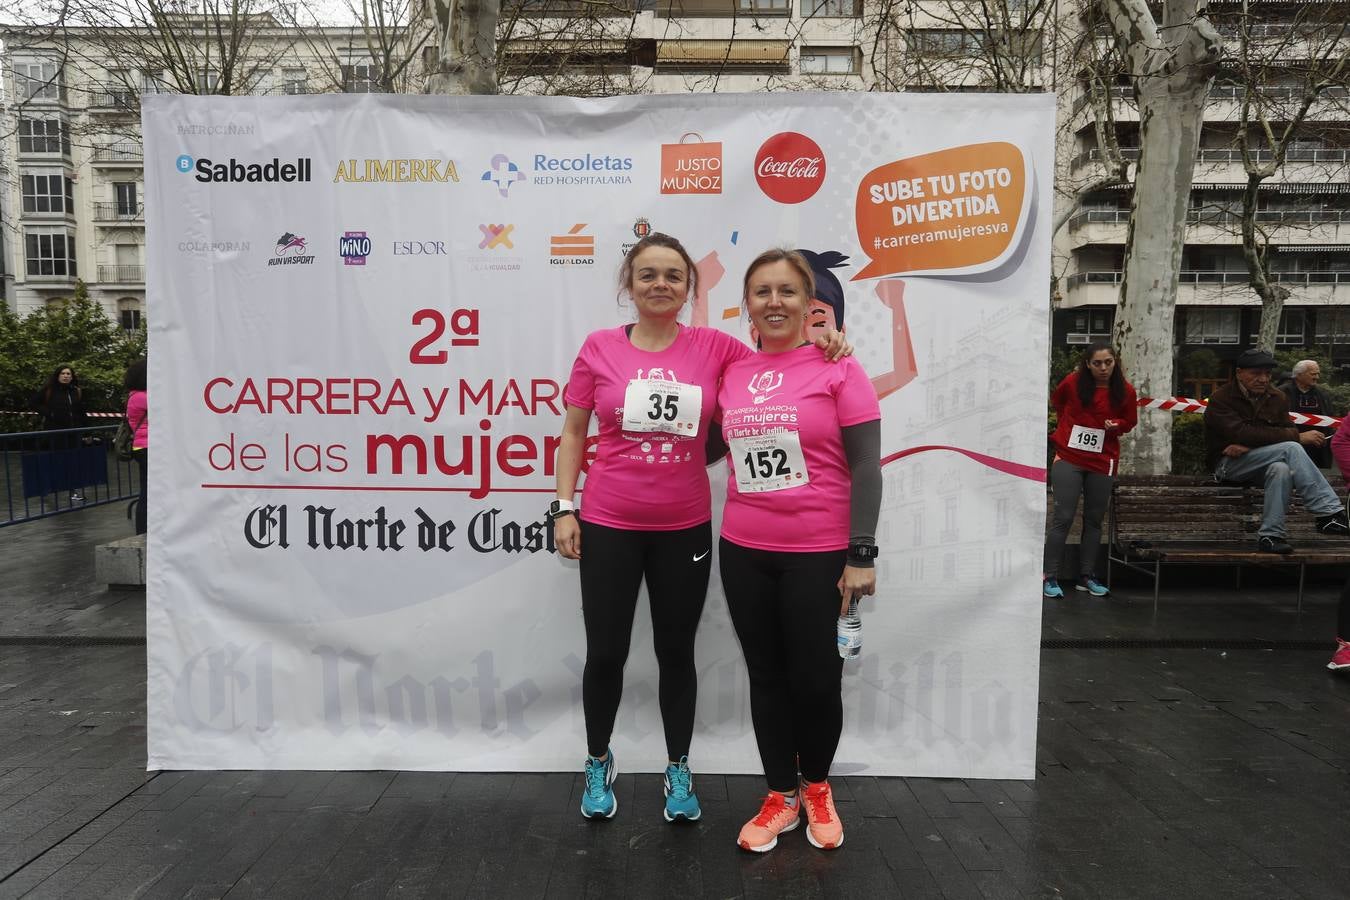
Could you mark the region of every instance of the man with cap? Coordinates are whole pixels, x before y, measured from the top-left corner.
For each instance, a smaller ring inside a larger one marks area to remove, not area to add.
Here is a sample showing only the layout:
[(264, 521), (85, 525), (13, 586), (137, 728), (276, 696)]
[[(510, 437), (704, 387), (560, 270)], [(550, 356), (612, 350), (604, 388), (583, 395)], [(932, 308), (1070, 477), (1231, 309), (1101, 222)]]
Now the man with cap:
[(1285, 540), (1285, 518), (1292, 488), (1297, 489), (1305, 507), (1316, 517), (1318, 532), (1330, 535), (1350, 535), (1350, 522), (1338, 496), (1302, 448), (1304, 444), (1319, 447), (1327, 441), (1324, 435), (1313, 430), (1300, 433), (1290, 420), (1286, 394), (1271, 386), (1271, 371), (1278, 365), (1270, 353), (1253, 347), (1237, 356), (1234, 379), (1214, 392), (1204, 414), (1206, 460), (1218, 481), (1264, 483), (1264, 510), (1258, 532), (1258, 549), (1285, 555), (1295, 549)]

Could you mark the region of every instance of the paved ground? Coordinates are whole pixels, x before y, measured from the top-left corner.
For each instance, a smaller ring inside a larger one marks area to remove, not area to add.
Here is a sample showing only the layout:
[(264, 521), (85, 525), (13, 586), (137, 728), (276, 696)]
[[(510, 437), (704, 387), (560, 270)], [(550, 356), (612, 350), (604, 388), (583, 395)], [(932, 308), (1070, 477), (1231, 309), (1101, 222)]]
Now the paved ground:
[(738, 852), (731, 839), (762, 790), (756, 778), (700, 776), (705, 819), (686, 828), (660, 822), (660, 776), (620, 776), (620, 817), (597, 825), (578, 818), (579, 776), (299, 772), (145, 773), (143, 594), (108, 593), (90, 582), (92, 546), (130, 531), (120, 509), (110, 506), (0, 530), (0, 897), (817, 897), (1350, 897), (1350, 681), (1324, 671), (1334, 619), (1334, 583), (1311, 586), (1302, 615), (1294, 610), (1292, 587), (1276, 578), (1245, 577), (1243, 591), (1212, 587), (1213, 572), (1169, 591), (1155, 620), (1148, 590), (1124, 587), (1108, 602), (1071, 599), (1046, 606), (1038, 778), (1028, 782), (847, 778), (835, 782), (848, 840), (838, 852), (825, 855), (794, 839), (762, 858)]

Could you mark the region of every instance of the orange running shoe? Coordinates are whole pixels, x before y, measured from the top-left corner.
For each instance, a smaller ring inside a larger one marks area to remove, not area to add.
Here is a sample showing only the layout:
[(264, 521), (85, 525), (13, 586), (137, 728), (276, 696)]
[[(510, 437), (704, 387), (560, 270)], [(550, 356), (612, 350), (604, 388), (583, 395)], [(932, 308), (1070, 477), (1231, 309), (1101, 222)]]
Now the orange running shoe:
[(832, 797), (831, 787), (827, 781), (818, 783), (804, 782), (801, 794), (808, 822), (807, 835), (809, 842), (818, 849), (831, 850), (841, 846), (844, 838), (843, 831)]
[(799, 824), (800, 798), (797, 805), (788, 806), (784, 794), (774, 791), (770, 791), (763, 803), (759, 813), (742, 827), (738, 839), (739, 846), (745, 850), (762, 853), (772, 849), (776, 846), (779, 835), (796, 829)]

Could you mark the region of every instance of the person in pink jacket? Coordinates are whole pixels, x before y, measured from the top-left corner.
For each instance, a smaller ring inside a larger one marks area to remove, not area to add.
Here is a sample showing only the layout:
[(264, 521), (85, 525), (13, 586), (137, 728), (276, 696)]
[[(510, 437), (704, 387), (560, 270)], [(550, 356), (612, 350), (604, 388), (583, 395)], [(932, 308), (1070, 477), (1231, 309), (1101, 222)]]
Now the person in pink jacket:
[[(1328, 670), (1338, 671), (1350, 669), (1350, 639), (1350, 609), (1350, 579), (1342, 589), (1338, 610), (1337, 646), (1333, 656), (1327, 665)], [(1350, 428), (1343, 424), (1334, 434), (1330, 442), (1332, 456), (1343, 477), (1350, 481)]]
[(1080, 575), (1074, 588), (1101, 598), (1110, 592), (1094, 575), (1100, 542), (1101, 525), (1117, 470), (1120, 453), (1119, 438), (1137, 424), (1137, 403), (1135, 390), (1126, 380), (1112, 349), (1103, 343), (1091, 345), (1076, 369), (1063, 379), (1052, 394), (1051, 403), (1057, 414), (1057, 427), (1052, 439), (1056, 452), (1049, 476), (1054, 502), (1054, 516), (1046, 539), (1043, 575), (1043, 595), (1051, 599), (1065, 596), (1058, 582), (1060, 564), (1068, 534), (1081, 496), (1083, 500), (1083, 521), (1080, 545)]
[(129, 392), (125, 413), (128, 425), (133, 431), (133, 445), (140, 483), (140, 494), (136, 506), (136, 534), (145, 534), (147, 530), (147, 478), (148, 442), (147, 360), (143, 358), (132, 363), (125, 372), (124, 385)]

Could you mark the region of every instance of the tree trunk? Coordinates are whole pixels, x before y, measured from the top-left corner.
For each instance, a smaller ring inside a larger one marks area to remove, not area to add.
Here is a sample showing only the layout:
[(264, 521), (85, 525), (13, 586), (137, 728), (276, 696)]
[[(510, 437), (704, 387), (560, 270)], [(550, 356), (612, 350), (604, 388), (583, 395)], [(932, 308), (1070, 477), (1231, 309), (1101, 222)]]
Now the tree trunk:
[[(1171, 0), (1164, 7), (1161, 33), (1144, 0), (1109, 0), (1108, 8), (1114, 28), (1137, 75), (1135, 89), (1140, 118), (1140, 158), (1137, 165), (1115, 337), (1122, 364), (1140, 396), (1167, 397), (1173, 394), (1174, 312), (1185, 232), (1187, 207), (1206, 100), (1221, 49), (1219, 37), (1197, 8), (1199, 0)], [(1140, 474), (1165, 474), (1171, 470), (1171, 413), (1150, 410), (1141, 412), (1139, 423), (1130, 440), (1123, 443), (1122, 470)]]
[(1258, 340), (1259, 347), (1270, 352), (1274, 351), (1279, 324), (1285, 300), (1292, 294), (1288, 289), (1269, 277), (1266, 264), (1267, 245), (1257, 234), (1255, 221), (1259, 188), (1265, 177), (1259, 173), (1249, 173), (1247, 186), (1244, 192), (1241, 224), (1243, 256), (1247, 266), (1253, 289), (1261, 299), (1262, 307)]
[(496, 57), (496, 27), (500, 12), (500, 0), (430, 0), (429, 6), (436, 25), (438, 52), (438, 65), (427, 81), (426, 92), (444, 94), (497, 94)]

